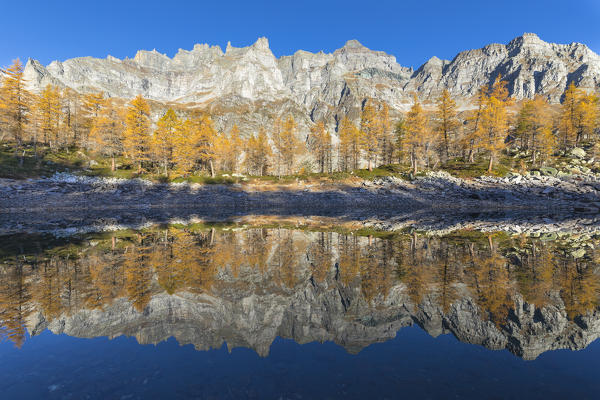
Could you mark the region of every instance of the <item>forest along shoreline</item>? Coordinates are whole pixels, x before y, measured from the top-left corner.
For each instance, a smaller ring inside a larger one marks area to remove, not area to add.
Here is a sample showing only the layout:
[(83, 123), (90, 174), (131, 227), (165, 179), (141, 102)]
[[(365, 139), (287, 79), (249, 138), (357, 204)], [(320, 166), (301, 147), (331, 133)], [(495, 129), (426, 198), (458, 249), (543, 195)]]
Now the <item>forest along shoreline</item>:
[(410, 181), (391, 176), (349, 183), (327, 183), (261, 184), (206, 185), (185, 183), (158, 183), (137, 179), (132, 180), (81, 176), (63, 173), (47, 178), (28, 180), (0, 179), (0, 235), (24, 232), (58, 232), (101, 230), (111, 226), (142, 226), (148, 223), (163, 223), (200, 219), (209, 221), (232, 220), (251, 215), (290, 216), (337, 218), (342, 222), (359, 221), (364, 225), (386, 230), (406, 228), (412, 218), (416, 227), (420, 224), (445, 229), (464, 220), (477, 220), (477, 214), (487, 213), (488, 217), (479, 218), (506, 224), (513, 219), (523, 224), (541, 218), (550, 230), (563, 228), (562, 223), (567, 220), (569, 229), (581, 229), (578, 217), (589, 227), (600, 225), (600, 174), (557, 176), (511, 174), (503, 178), (484, 176), (470, 180), (454, 177), (438, 170)]

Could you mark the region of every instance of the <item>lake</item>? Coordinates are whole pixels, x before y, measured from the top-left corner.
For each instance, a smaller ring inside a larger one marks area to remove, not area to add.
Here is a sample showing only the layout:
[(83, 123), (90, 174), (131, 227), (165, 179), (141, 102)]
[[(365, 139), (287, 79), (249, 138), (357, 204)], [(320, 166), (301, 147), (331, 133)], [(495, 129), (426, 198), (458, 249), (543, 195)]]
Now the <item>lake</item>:
[(445, 234), (410, 230), (393, 233), (276, 225), (195, 224), (165, 226), (63, 237), (43, 235), (10, 235), (0, 239), (0, 390), (5, 398), (59, 399), (224, 398), (290, 399), (309, 398), (597, 398), (600, 391), (600, 271), (598, 267), (600, 236), (577, 234), (543, 234), (536, 237), (499, 232), (457, 231)]

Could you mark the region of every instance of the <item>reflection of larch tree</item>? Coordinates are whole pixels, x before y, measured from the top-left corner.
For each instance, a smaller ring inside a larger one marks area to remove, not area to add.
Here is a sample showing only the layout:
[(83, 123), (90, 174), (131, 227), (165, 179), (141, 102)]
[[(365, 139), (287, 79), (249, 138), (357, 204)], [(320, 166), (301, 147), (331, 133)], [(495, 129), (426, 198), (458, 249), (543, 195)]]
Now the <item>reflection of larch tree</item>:
[(363, 257), (359, 241), (359, 237), (355, 235), (339, 235), (339, 262), (338, 264), (340, 279), (343, 285), (348, 286), (354, 282), (360, 276), (360, 267), (363, 261)]
[(383, 251), (386, 249), (382, 246), (381, 240), (377, 239), (370, 244), (366, 246), (362, 265), (360, 270), (361, 284), (361, 291), (364, 298), (367, 303), (371, 303), (376, 297), (380, 296), (385, 299), (394, 283), (393, 279), (390, 278), (393, 276), (393, 267), (391, 263), (388, 263), (386, 258), (391, 256)]
[(31, 297), (29, 287), (25, 280), (23, 270), (23, 266), (18, 260), (16, 265), (0, 271), (0, 339), (6, 338), (14, 343), (17, 347), (21, 347), (25, 339), (25, 320), (31, 311), (28, 304)]
[(275, 249), (273, 255), (273, 263), (275, 268), (274, 272), (274, 282), (282, 288), (294, 288), (300, 281), (298, 274), (300, 260), (298, 255), (306, 253), (306, 242), (294, 238), (294, 232), (290, 230), (283, 230), (279, 229), (273, 237), (275, 244)]
[(499, 254), (495, 247), (492, 237), (490, 235), (489, 240), (489, 252), (486, 254), (477, 254), (473, 262), (471, 271), (474, 283), (474, 287), (478, 300), (479, 305), (484, 313), (493, 322), (497, 325), (504, 323), (510, 310), (514, 304), (511, 299), (511, 288), (506, 259)]
[(152, 270), (149, 264), (149, 259), (148, 254), (149, 248), (146, 235), (138, 234), (137, 243), (130, 245), (126, 250), (123, 256), (126, 282), (125, 285), (127, 296), (137, 311), (142, 312), (149, 302), (151, 297), (151, 290)]
[(517, 261), (520, 265), (516, 265), (516, 276), (518, 288), (518, 292), (523, 296), (524, 300), (538, 307), (542, 307), (548, 304), (551, 299), (551, 294), (553, 287), (553, 279), (555, 268), (555, 261), (553, 256), (555, 249), (552, 244), (534, 240), (528, 243), (526, 239), (522, 239), (517, 248), (525, 248), (526, 250)]
[(316, 240), (312, 241), (309, 247), (309, 257), (311, 264), (312, 276), (318, 284), (324, 282), (332, 265), (332, 232), (318, 232)]
[(600, 276), (594, 272), (594, 264), (588, 262), (584, 259), (574, 259), (571, 255), (565, 254), (560, 258), (557, 276), (560, 294), (564, 302), (569, 319), (573, 319), (577, 316), (585, 314), (599, 305), (600, 295)]
[(59, 269), (59, 260), (52, 258), (52, 259), (44, 261), (40, 272), (40, 278), (36, 283), (35, 288), (32, 292), (34, 301), (40, 305), (43, 311), (45, 318), (50, 321), (59, 316), (61, 312), (61, 289), (62, 291), (61, 279)]

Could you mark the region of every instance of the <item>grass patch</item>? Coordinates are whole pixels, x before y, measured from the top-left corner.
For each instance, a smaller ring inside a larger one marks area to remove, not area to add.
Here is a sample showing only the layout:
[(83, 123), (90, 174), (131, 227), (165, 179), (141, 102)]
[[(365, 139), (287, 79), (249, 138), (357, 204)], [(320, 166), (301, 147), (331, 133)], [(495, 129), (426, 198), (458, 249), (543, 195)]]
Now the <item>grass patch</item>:
[(443, 164), (440, 169), (445, 171), (456, 177), (465, 178), (475, 178), (484, 175), (489, 175), (503, 177), (510, 172), (515, 170), (517, 161), (507, 156), (502, 155), (494, 167), (491, 173), (488, 173), (488, 167), (489, 159), (481, 157), (477, 158), (474, 163), (467, 163), (461, 158), (454, 158)]
[(38, 146), (37, 153), (37, 158), (32, 145), (26, 145), (16, 155), (14, 146), (7, 144), (2, 144), (0, 147), (0, 178), (21, 179), (44, 177), (50, 176), (57, 172), (72, 172), (81, 171), (87, 162), (85, 155), (73, 148), (59, 151), (56, 152), (42, 146)]
[(214, 177), (204, 176), (200, 176), (192, 175), (194, 176), (182, 177), (181, 176), (170, 179), (170, 182), (177, 183), (187, 182), (187, 183), (210, 184), (232, 184), (240, 182), (240, 179), (228, 176), (219, 175)]
[(354, 175), (362, 179), (367, 180), (373, 180), (379, 178), (392, 176), (401, 178), (405, 179), (409, 176), (410, 172), (408, 167), (395, 164), (389, 165), (384, 165), (374, 168), (370, 171), (367, 169), (361, 169), (353, 171)]

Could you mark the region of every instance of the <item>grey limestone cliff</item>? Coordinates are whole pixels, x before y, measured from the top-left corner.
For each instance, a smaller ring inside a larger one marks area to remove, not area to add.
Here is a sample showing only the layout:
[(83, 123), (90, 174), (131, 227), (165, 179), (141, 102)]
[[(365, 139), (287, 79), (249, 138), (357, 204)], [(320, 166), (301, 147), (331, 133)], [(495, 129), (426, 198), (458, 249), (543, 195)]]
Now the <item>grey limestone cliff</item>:
[(531, 33), (513, 39), (507, 44), (491, 44), (479, 49), (461, 52), (450, 61), (433, 57), (416, 70), (401, 66), (392, 55), (368, 49), (355, 40), (350, 40), (341, 48), (330, 54), (299, 51), (290, 56), (275, 57), (266, 38), (261, 38), (250, 47), (236, 48), (228, 44), (225, 53), (219, 46), (195, 45), (191, 51), (181, 50), (172, 58), (155, 51), (139, 51), (134, 58), (121, 60), (111, 56), (104, 59), (85, 57), (53, 62), (46, 66), (30, 59), (26, 66), (26, 77), (32, 90), (37, 91), (49, 83), (74, 89), (79, 92), (102, 91), (111, 97), (131, 98), (139, 94), (160, 102), (180, 102), (209, 109), (222, 128), (229, 128), (234, 123), (254, 128), (278, 115), (294, 114), (303, 126), (323, 118), (333, 127), (345, 113), (355, 118), (366, 98), (373, 98), (387, 102), (394, 113), (410, 107), (412, 93), (417, 93), (423, 101), (432, 101), (446, 88), (465, 108), (480, 86), (491, 83), (500, 73), (506, 80), (512, 96), (518, 99), (532, 97), (536, 94), (547, 96), (551, 102), (559, 102), (568, 83), (572, 81), (582, 88), (596, 91), (600, 86), (600, 57), (582, 43), (558, 44), (548, 43)]

